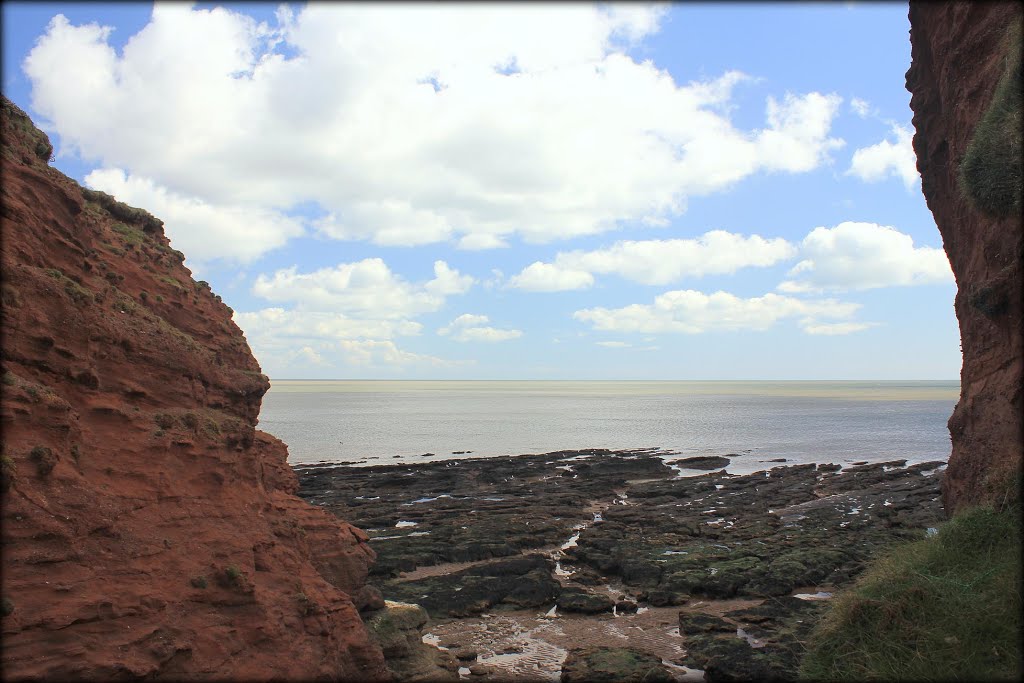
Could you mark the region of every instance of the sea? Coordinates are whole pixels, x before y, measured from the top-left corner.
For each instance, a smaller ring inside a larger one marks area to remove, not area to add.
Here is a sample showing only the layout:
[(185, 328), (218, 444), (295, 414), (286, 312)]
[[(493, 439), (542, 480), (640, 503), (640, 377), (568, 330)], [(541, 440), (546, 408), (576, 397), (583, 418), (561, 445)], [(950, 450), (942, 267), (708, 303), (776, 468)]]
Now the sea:
[(946, 423), (960, 395), (959, 381), (503, 381), (273, 380), (262, 406), (258, 427), (288, 443), (290, 464), (337, 463), (367, 465), (410, 463), (466, 457), (488, 457), (569, 450), (661, 448), (667, 461), (695, 455), (732, 455), (728, 472), (742, 474), (780, 465), (777, 460), (792, 464), (815, 462), (841, 464), (905, 459), (910, 463), (948, 459), (950, 443)]

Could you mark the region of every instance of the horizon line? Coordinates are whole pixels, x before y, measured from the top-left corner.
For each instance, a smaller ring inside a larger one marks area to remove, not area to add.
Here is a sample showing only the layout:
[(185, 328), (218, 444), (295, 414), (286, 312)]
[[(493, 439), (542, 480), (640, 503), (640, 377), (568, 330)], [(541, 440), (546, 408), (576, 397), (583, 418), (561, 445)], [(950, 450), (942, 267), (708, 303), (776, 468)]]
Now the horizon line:
[(332, 382), (351, 381), (378, 382), (390, 381), (411, 382), (955, 382), (960, 383), (960, 378), (930, 378), (926, 379), (916, 378), (895, 378), (851, 379), (838, 378), (818, 379), (653, 379), (634, 378), (630, 379), (536, 379), (532, 378), (518, 379), (477, 378), (471, 379), (448, 378), (444, 379), (422, 378), (290, 378), (284, 377), (274, 378), (268, 377), (270, 381)]

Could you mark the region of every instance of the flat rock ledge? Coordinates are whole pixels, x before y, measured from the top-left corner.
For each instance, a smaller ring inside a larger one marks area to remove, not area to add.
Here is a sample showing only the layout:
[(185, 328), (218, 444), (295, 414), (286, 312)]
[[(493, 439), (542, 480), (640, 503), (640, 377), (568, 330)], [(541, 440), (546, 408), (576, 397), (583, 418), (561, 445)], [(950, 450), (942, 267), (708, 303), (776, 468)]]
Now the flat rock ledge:
[[(607, 669), (611, 680), (681, 680), (702, 669), (708, 681), (793, 679), (804, 638), (825, 609), (830, 595), (856, 578), (873, 554), (892, 543), (921, 538), (944, 519), (939, 495), (944, 462), (872, 461), (843, 467), (837, 464), (786, 464), (741, 476), (721, 471), (678, 477), (678, 454), (638, 448), (630, 451), (595, 450), (372, 467), (325, 466), (298, 468), (301, 497), (364, 528), (378, 557), (369, 577), (388, 600), (415, 603), (434, 621), (430, 629), (480, 653), (467, 668), (474, 681), (524, 680), (562, 675), (564, 680), (601, 680)], [(640, 633), (656, 626), (664, 636), (647, 638)], [(546, 625), (560, 623), (564, 638)], [(663, 626), (678, 617), (678, 630)]]

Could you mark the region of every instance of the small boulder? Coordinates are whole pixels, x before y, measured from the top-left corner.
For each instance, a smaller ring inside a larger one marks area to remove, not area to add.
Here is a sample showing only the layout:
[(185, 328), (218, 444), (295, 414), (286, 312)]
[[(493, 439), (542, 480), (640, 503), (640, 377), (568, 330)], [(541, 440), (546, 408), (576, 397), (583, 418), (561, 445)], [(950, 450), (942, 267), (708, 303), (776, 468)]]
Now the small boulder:
[(637, 613), (638, 606), (636, 602), (625, 600), (621, 600), (615, 603), (615, 609), (617, 613), (628, 614)]
[(563, 589), (558, 599), (558, 607), (564, 611), (585, 614), (595, 614), (612, 611), (615, 604), (611, 598), (605, 595), (599, 595), (573, 588)]

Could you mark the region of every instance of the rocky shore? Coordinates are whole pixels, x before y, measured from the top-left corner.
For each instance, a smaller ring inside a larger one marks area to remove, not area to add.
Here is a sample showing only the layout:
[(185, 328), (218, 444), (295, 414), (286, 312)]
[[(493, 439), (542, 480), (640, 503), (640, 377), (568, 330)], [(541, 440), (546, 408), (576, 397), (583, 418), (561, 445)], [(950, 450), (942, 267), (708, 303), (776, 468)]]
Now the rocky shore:
[(449, 652), (448, 665), (407, 677), (488, 680), (686, 680), (793, 679), (806, 635), (833, 591), (851, 582), (871, 556), (894, 542), (923, 537), (943, 519), (940, 497), (942, 462), (877, 462), (845, 467), (830, 464), (781, 466), (744, 475), (730, 475), (725, 469), (695, 474), (695, 468), (716, 468), (750, 455), (732, 454), (682, 462), (678, 454), (640, 448), (628, 451), (593, 450), (370, 467), (319, 465), (297, 468), (301, 497), (365, 530), (378, 557), (369, 575), (386, 600), (420, 605), (430, 617), (424, 640)]

